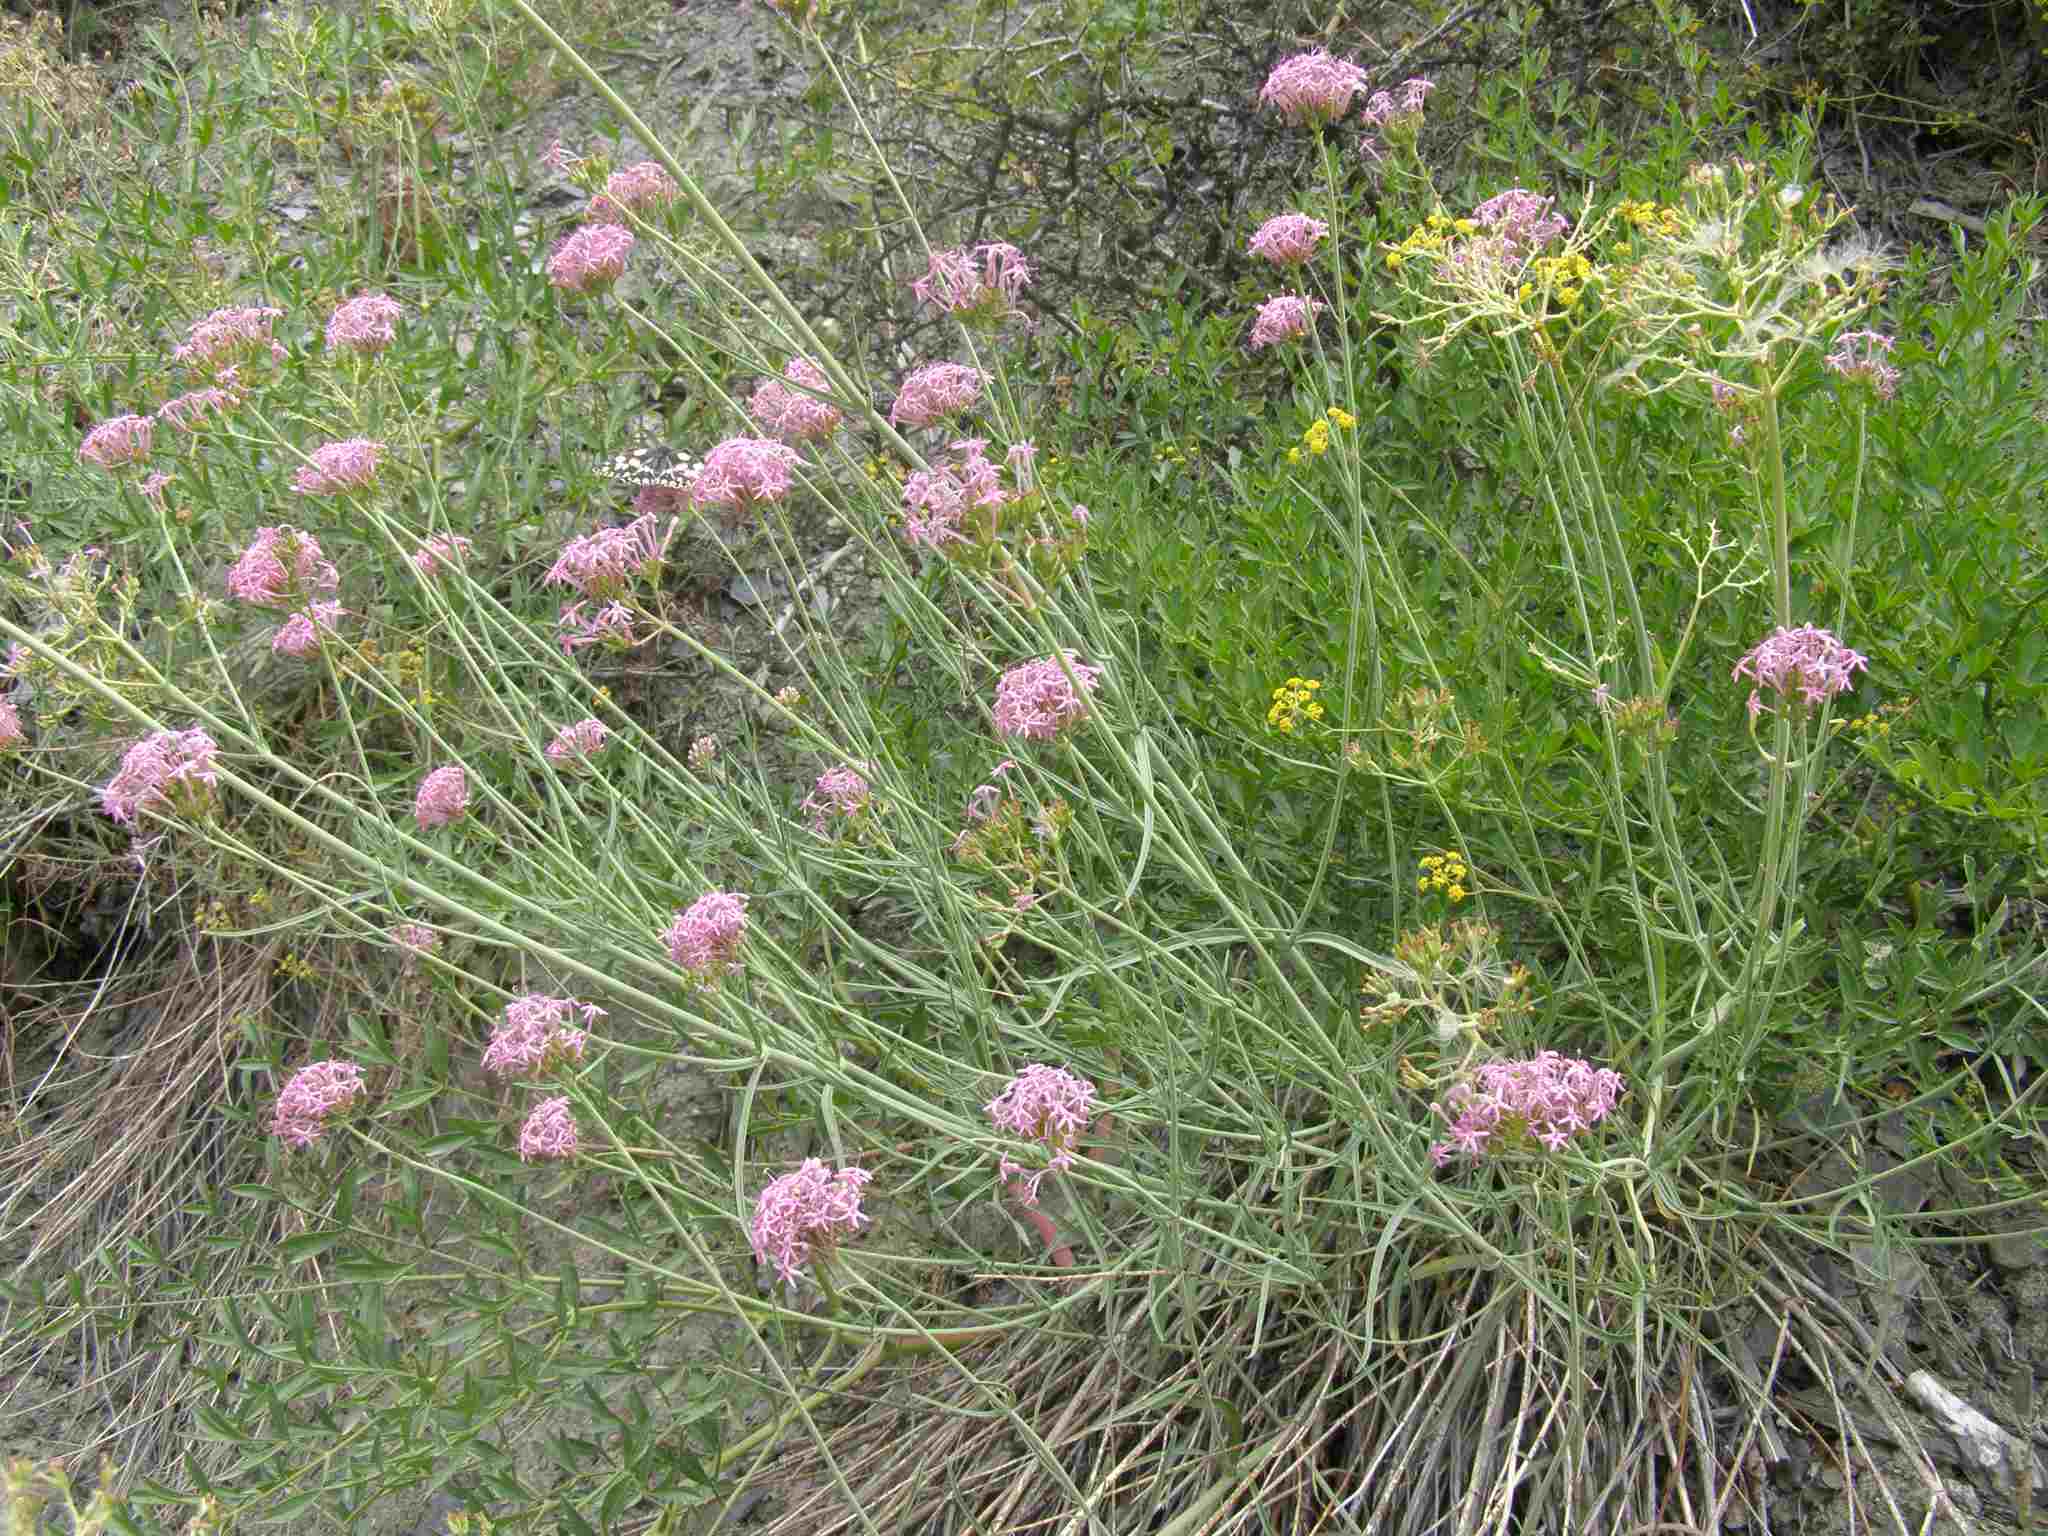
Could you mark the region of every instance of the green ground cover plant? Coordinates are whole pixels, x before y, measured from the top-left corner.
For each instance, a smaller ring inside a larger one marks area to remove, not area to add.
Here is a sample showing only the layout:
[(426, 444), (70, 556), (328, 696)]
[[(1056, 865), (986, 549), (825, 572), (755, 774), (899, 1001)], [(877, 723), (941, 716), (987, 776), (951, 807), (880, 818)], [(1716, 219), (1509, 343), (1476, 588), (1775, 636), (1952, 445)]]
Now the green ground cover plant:
[[(55, 927), (116, 887), (132, 933), (167, 932), (209, 1000), (171, 1061), (212, 1063), (114, 1149), (36, 1136), (36, 1094), (16, 1092), (15, 1140), (47, 1160), (137, 1180), (125, 1228), (55, 1272), (66, 1233), (40, 1228), (8, 1281), (10, 1364), (60, 1357), (153, 1384), (151, 1411), (110, 1409), (84, 1529), (363, 1528), (402, 1496), (441, 1496), (451, 1530), (683, 1531), (773, 1500), (774, 1529), (1441, 1530), (1716, 1529), (1789, 1377), (1907, 1424), (1862, 1328), (1810, 1275), (2039, 1207), (2013, 1146), (2037, 1130), (2044, 816), (2038, 356), (2027, 323), (2042, 204), (2020, 198), (1937, 271), (1858, 235), (1798, 124), (1705, 159), (1678, 118), (1624, 172), (1523, 102), (1542, 72), (1494, 84), (1472, 154), (1432, 153), (1433, 82), (1292, 44), (1236, 86), (1293, 149), (1298, 181), (1229, 232), (1232, 260), (1123, 315), (1076, 302), (1047, 324), (1027, 229), (957, 237), (875, 139), (870, 197), (919, 252), (892, 285), (918, 348), (879, 358), (775, 282), (687, 166), (542, 16), (510, 7), (280, 16), (249, 55), (102, 102), (52, 86), (12, 132), (4, 283), (10, 486), (0, 739), (14, 918)], [(1803, 1184), (1788, 1172), (1814, 1102), (1898, 1115), (1956, 1197), (1902, 1218), (1866, 1169)], [(223, 135), (347, 159), (353, 195), (287, 241), (264, 182), (222, 176), (206, 147)], [(649, 157), (560, 143), (476, 151), (547, 70), (578, 71)], [(864, 134), (842, 11), (786, 3), (780, 22)], [(7, 1491), (21, 1529), (83, 1480), (17, 1463)], [(825, 546), (874, 582), (859, 623), (820, 604)], [(744, 657), (719, 605), (732, 580), (780, 592)], [(618, 450), (675, 377), (668, 451)], [(1907, 1529), (1939, 1501), (1879, 1480), (1870, 1505)], [(580, 212), (543, 232), (519, 189), (550, 180)], [(734, 700), (718, 732), (677, 699), (686, 686)], [(711, 1119), (676, 1112), (677, 1081), (709, 1085)], [(93, 134), (148, 173), (79, 156)]]

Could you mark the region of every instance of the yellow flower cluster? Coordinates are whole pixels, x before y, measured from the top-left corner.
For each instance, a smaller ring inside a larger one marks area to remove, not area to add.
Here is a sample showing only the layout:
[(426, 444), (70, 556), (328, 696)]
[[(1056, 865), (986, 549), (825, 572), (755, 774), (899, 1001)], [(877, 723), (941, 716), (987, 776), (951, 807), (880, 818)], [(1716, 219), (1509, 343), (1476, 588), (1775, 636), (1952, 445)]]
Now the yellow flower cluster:
[(1290, 677), (1284, 684), (1274, 690), (1267, 718), (1269, 728), (1291, 734), (1299, 720), (1321, 721), (1326, 711), (1315, 696), (1322, 686), (1321, 680)]
[(1640, 202), (1624, 200), (1616, 210), (1619, 218), (1632, 228), (1661, 235), (1668, 238), (1675, 238), (1683, 233), (1683, 219), (1677, 208), (1648, 201)]
[(1596, 277), (1598, 270), (1581, 252), (1573, 250), (1554, 256), (1538, 257), (1529, 265), (1536, 281), (1523, 281), (1518, 290), (1518, 299), (1526, 303), (1540, 291), (1552, 293), (1560, 310), (1570, 310), (1578, 304), (1586, 285)]
[(1332, 424), (1341, 430), (1348, 430), (1356, 426), (1356, 418), (1339, 407), (1331, 406), (1324, 415), (1316, 418), (1302, 435), (1302, 445), (1288, 450), (1288, 462), (1299, 464), (1302, 459), (1302, 446), (1313, 456), (1323, 456), (1328, 450)]
[(1419, 861), (1418, 892), (1426, 894), (1432, 891), (1441, 891), (1454, 904), (1465, 899), (1469, 893), (1466, 882), (1471, 877), (1468, 867), (1459, 854), (1426, 855)]
[(1454, 238), (1469, 237), (1478, 231), (1477, 223), (1468, 218), (1453, 219), (1443, 213), (1434, 213), (1399, 242), (1386, 249), (1385, 264), (1389, 271), (1398, 271), (1408, 257), (1422, 254), (1439, 255)]

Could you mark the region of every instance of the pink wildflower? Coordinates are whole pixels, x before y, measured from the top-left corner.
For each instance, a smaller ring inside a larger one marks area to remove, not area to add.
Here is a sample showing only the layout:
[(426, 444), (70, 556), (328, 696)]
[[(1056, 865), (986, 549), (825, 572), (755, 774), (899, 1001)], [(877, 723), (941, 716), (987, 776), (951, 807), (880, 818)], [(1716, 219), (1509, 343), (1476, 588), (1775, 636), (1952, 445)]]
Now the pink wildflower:
[[(1049, 1162), (1022, 1182), (1019, 1198), (1026, 1207), (1036, 1206), (1041, 1182), (1051, 1174), (1062, 1172), (1073, 1165), (1073, 1150), (1097, 1105), (1093, 1083), (1064, 1069), (1045, 1065), (1030, 1065), (1010, 1080), (1000, 1095), (984, 1106), (998, 1132), (1039, 1143), (1049, 1155)], [(1000, 1163), (1000, 1177), (1005, 1183), (1026, 1170), (1006, 1157)], [(1020, 912), (1033, 903), (1021, 900), (1013, 903)], [(1020, 898), (1032, 895), (1027, 891), (1019, 893)]]
[(633, 610), (623, 603), (615, 601), (603, 605), (586, 616), (587, 600), (563, 605), (558, 618), (558, 641), (566, 656), (588, 646), (599, 645), (610, 650), (628, 650), (640, 642), (633, 628), (636, 616)]
[(156, 418), (188, 434), (197, 432), (208, 417), (226, 413), (241, 403), (244, 393), (238, 388), (213, 385), (183, 393), (164, 402), (155, 413)]
[(661, 937), (674, 963), (701, 981), (710, 981), (735, 964), (745, 933), (747, 896), (714, 889), (702, 896), (685, 911), (679, 912)]
[(868, 1221), (861, 1209), (861, 1190), (872, 1179), (871, 1171), (855, 1167), (829, 1171), (821, 1159), (807, 1159), (798, 1170), (774, 1179), (757, 1198), (750, 1239), (758, 1263), (773, 1263), (782, 1282), (793, 1283), (797, 1271), (817, 1256), (829, 1256), (842, 1235), (853, 1235)]
[(836, 766), (819, 775), (812, 792), (801, 804), (800, 809), (810, 814), (813, 834), (826, 837), (830, 818), (837, 817), (850, 824), (865, 812), (871, 803), (870, 785), (862, 770), (868, 770), (867, 763), (854, 766)]
[(318, 652), (325, 638), (336, 630), (345, 611), (337, 602), (319, 602), (290, 617), (273, 636), (272, 652), (305, 660)]
[(304, 1066), (291, 1077), (276, 1103), (271, 1131), (290, 1146), (303, 1149), (322, 1138), (330, 1118), (348, 1110), (367, 1091), (361, 1067), (351, 1062), (328, 1060)]
[(1290, 123), (1320, 128), (1339, 119), (1349, 110), (1353, 96), (1366, 88), (1366, 73), (1357, 66), (1319, 49), (1282, 60), (1271, 72), (1260, 93), (1260, 102), (1279, 111)]
[(169, 472), (157, 472), (145, 477), (139, 488), (142, 494), (160, 508), (164, 506), (164, 491), (175, 477)]
[(1250, 254), (1262, 257), (1278, 266), (1300, 266), (1314, 257), (1318, 243), (1328, 235), (1328, 224), (1300, 213), (1287, 213), (1267, 220), (1252, 237), (1248, 246)]
[(963, 248), (930, 251), (928, 273), (911, 284), (918, 301), (963, 318), (999, 320), (1014, 312), (1023, 290), (1031, 283), (1032, 274), (1022, 251), (1006, 243), (992, 242), (976, 246), (971, 253)]
[(552, 1160), (567, 1160), (576, 1154), (579, 1144), (579, 1133), (567, 1095), (559, 1095), (542, 1100), (523, 1122), (519, 1139), (521, 1161)]
[(1250, 339), (1250, 346), (1255, 349), (1286, 341), (1299, 340), (1308, 334), (1317, 314), (1328, 306), (1302, 295), (1282, 294), (1269, 299), (1260, 308)]
[(976, 368), (949, 362), (931, 362), (918, 367), (906, 379), (891, 409), (889, 419), (893, 425), (916, 428), (929, 426), (973, 407), (980, 398), (985, 376)]
[(219, 747), (204, 730), (195, 729), (182, 732), (161, 730), (135, 743), (125, 755), (118, 771), (101, 792), (103, 811), (118, 823), (133, 824), (141, 810), (172, 806), (172, 795), (189, 804), (202, 800), (218, 782), (214, 762)]
[[(508, 1004), (481, 1061), (485, 1071), (498, 1076), (531, 1076), (566, 1060), (583, 1061), (588, 1030), (607, 1014), (602, 1008), (566, 997), (552, 997), (536, 993), (522, 996)], [(569, 1020), (580, 1015), (584, 1029), (575, 1028)]]
[(27, 738), (19, 713), (12, 700), (0, 695), (0, 752), (24, 745)]
[(310, 462), (299, 469), (292, 482), (293, 489), (301, 495), (327, 495), (367, 488), (375, 479), (385, 444), (360, 437), (324, 444), (310, 454)]
[(559, 243), (547, 262), (547, 271), (551, 282), (566, 293), (581, 293), (614, 281), (623, 273), (626, 260), (636, 240), (631, 231), (618, 224), (604, 223), (580, 227)]
[(674, 201), (680, 194), (680, 189), (657, 162), (647, 159), (610, 174), (602, 192), (592, 199), (588, 213), (595, 224), (624, 224), (624, 213), (641, 214)]
[(388, 936), (394, 944), (412, 953), (413, 957), (438, 950), (441, 941), (438, 932), (428, 925), (416, 923), (400, 923), (388, 929)]
[(473, 542), (464, 536), (438, 535), (428, 539), (409, 559), (422, 578), (432, 578), (442, 567), (454, 567), (466, 561), (473, 551)]
[(1512, 188), (1480, 204), (1474, 211), (1472, 220), (1492, 237), (1491, 248), (1510, 271), (1525, 266), (1531, 257), (1563, 235), (1569, 227), (1565, 219), (1553, 211), (1554, 199), (1519, 188)]
[[(1390, 137), (1411, 133), (1422, 116), (1428, 94), (1436, 88), (1433, 82), (1420, 78), (1409, 78), (1399, 89), (1398, 94), (1383, 90), (1372, 93), (1362, 114), (1362, 121), (1375, 133), (1385, 133)], [(1381, 159), (1380, 149), (1372, 134), (1368, 133), (1361, 143), (1361, 152), (1374, 161)]]
[(1845, 379), (1866, 379), (1882, 400), (1894, 398), (1902, 372), (1887, 360), (1895, 344), (1894, 338), (1871, 330), (1844, 331), (1837, 336), (1832, 350), (1823, 360), (1823, 366)]
[(1048, 656), (1012, 667), (999, 681), (994, 709), (994, 724), (998, 734), (1048, 741), (1089, 713), (1088, 695), (1094, 690), (1103, 669), (1082, 663), (1076, 653), (1067, 651), (1065, 669), (1057, 657)]
[(430, 830), (448, 824), (465, 814), (468, 801), (468, 788), (465, 770), (458, 764), (450, 764), (434, 770), (423, 778), (416, 795), (415, 808), (416, 820), (421, 830)]
[(549, 142), (539, 158), (541, 163), (557, 175), (565, 175), (573, 164), (580, 163), (559, 137)]
[(287, 525), (259, 528), (252, 542), (227, 573), (226, 586), (233, 597), (259, 607), (285, 607), (302, 601), (317, 591), (333, 591), (338, 584), (338, 571), (326, 558), (316, 537)]
[(188, 340), (173, 350), (173, 360), (187, 363), (196, 373), (212, 377), (238, 361), (265, 356), (275, 362), (283, 362), (289, 354), (272, 337), (272, 323), (283, 316), (283, 310), (272, 307), (229, 307), (214, 311), (189, 327)]
[(584, 764), (606, 746), (610, 731), (597, 717), (587, 717), (560, 730), (544, 750), (545, 759), (559, 767)]
[(153, 445), (153, 424), (150, 418), (131, 414), (105, 420), (86, 435), (78, 451), (79, 460), (110, 471), (140, 462), (149, 456)]
[(406, 313), (403, 304), (383, 294), (366, 293), (355, 296), (339, 306), (330, 318), (325, 333), (326, 346), (331, 351), (347, 349), (366, 355), (375, 355), (396, 341), (396, 323)]
[(1852, 687), (1852, 673), (1868, 668), (1867, 658), (1841, 644), (1831, 632), (1808, 624), (1795, 630), (1781, 626), (1742, 657), (1732, 671), (1732, 678), (1751, 677), (1759, 686), (1751, 692), (1747, 707), (1753, 721), (1765, 707), (1759, 694), (1765, 687), (1786, 698), (1796, 689), (1807, 706), (1817, 706)]
[(677, 527), (673, 521), (664, 533), (652, 515), (644, 515), (625, 527), (606, 528), (573, 539), (566, 544), (543, 580), (543, 585), (566, 585), (595, 600), (614, 600), (623, 595), (634, 579), (654, 579), (667, 546)]
[(964, 812), (965, 820), (984, 823), (992, 820), (1003, 797), (1003, 788), (999, 782), (1016, 766), (1014, 760), (1005, 758), (991, 772), (991, 781), (978, 786), (969, 796)]
[(1490, 1151), (1531, 1139), (1553, 1152), (1604, 1118), (1614, 1107), (1625, 1085), (1620, 1074), (1549, 1050), (1531, 1059), (1489, 1062), (1455, 1084), (1431, 1112), (1448, 1124), (1448, 1139), (1430, 1147), (1431, 1160), (1440, 1168), (1460, 1154), (1476, 1161)]
[(954, 451), (963, 455), (959, 463), (911, 473), (904, 482), (903, 498), (906, 509), (905, 536), (910, 542), (941, 550), (948, 544), (963, 541), (962, 523), (969, 510), (998, 509), (1012, 496), (1000, 483), (1000, 469), (985, 457), (987, 439), (966, 439), (951, 445)]
[(688, 766), (694, 771), (701, 773), (715, 761), (720, 747), (715, 736), (704, 734), (694, 739), (687, 753)]
[(829, 399), (819, 397), (829, 392), (829, 382), (818, 366), (807, 358), (793, 358), (784, 369), (783, 380), (766, 380), (755, 391), (749, 404), (754, 418), (771, 436), (790, 444), (828, 439), (840, 426), (844, 415)]
[(784, 443), (766, 439), (735, 437), (721, 442), (708, 453), (691, 487), (691, 499), (696, 508), (724, 507), (734, 514), (742, 514), (754, 506), (783, 500), (792, 488), (792, 472), (799, 461), (796, 451)]

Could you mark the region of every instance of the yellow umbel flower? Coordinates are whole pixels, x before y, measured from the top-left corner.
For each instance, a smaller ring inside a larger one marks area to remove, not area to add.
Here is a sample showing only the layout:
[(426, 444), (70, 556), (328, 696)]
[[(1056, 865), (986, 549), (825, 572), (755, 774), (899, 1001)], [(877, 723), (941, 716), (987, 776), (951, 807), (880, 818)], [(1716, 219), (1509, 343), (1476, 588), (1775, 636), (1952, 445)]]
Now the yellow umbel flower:
[(1267, 718), (1269, 729), (1291, 734), (1300, 720), (1319, 722), (1324, 718), (1325, 709), (1315, 696), (1322, 686), (1321, 680), (1291, 677), (1274, 690)]
[(1418, 863), (1417, 889), (1419, 893), (1442, 892), (1453, 905), (1463, 900), (1471, 893), (1466, 882), (1470, 879), (1470, 869), (1459, 853), (1424, 856)]

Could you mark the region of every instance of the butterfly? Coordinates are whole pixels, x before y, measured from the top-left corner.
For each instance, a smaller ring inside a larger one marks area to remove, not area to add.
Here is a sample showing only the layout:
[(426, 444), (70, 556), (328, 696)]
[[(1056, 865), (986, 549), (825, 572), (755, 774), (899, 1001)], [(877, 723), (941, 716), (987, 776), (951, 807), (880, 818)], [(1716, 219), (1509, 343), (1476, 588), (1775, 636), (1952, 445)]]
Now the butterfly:
[(653, 487), (682, 491), (690, 489), (701, 467), (700, 461), (688, 454), (662, 443), (646, 443), (613, 456), (597, 466), (597, 471), (619, 485), (637, 489)]

